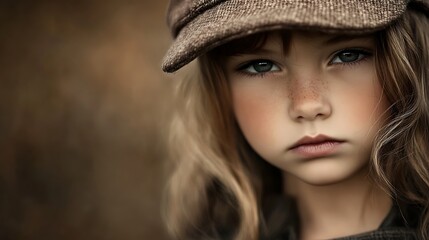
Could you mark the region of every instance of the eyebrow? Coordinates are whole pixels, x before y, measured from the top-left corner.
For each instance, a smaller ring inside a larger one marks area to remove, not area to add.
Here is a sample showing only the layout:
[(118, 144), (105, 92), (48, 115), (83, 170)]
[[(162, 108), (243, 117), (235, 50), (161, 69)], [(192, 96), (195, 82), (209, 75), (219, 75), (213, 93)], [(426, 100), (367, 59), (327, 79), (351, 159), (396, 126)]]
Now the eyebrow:
[(247, 51), (243, 51), (244, 54), (272, 54), (277, 52), (278, 51), (271, 49), (262, 47), (260, 48), (259, 48)]
[(227, 55), (231, 57), (237, 56), (250, 55), (271, 55), (277, 53), (277, 51), (275, 50), (270, 49), (262, 47), (262, 48), (253, 49), (249, 50), (245, 50), (238, 52)]
[(275, 43), (276, 46), (271, 47), (267, 47), (267, 44), (265, 44), (259, 47), (251, 49), (244, 49), (241, 51), (231, 54), (230, 56), (249, 55), (270, 55), (277, 54), (278, 52), (278, 48), (284, 48), (284, 42), (282, 41), (281, 43)]
[(324, 41), (323, 42), (322, 44), (325, 45), (330, 45), (341, 42), (346, 42), (354, 40), (363, 40), (367, 39), (372, 35), (365, 35), (361, 36), (353, 35), (338, 35), (331, 37)]

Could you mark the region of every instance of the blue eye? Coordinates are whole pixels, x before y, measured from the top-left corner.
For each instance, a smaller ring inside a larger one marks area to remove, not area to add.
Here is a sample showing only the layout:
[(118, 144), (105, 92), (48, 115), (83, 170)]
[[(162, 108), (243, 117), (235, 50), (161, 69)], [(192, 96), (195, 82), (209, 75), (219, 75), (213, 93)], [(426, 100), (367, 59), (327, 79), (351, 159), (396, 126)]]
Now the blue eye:
[(343, 50), (337, 53), (331, 61), (330, 64), (338, 64), (351, 63), (358, 62), (363, 59), (371, 55), (367, 52), (362, 50), (355, 50), (349, 49), (347, 50)]
[(279, 71), (280, 69), (278, 66), (271, 61), (269, 60), (256, 60), (249, 63), (244, 65), (245, 66), (240, 67), (240, 70), (248, 73), (255, 74), (261, 74), (274, 71)]

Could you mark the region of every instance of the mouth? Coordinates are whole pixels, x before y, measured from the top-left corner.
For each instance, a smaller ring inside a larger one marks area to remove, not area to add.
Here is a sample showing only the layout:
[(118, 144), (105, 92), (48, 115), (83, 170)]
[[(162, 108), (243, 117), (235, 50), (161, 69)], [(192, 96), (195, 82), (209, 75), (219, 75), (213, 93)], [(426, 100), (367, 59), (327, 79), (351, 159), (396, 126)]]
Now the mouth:
[(343, 140), (332, 138), (328, 136), (324, 135), (318, 135), (314, 137), (307, 136), (302, 138), (289, 148), (289, 150), (295, 153), (304, 157), (313, 157), (313, 158), (326, 156), (335, 153), (338, 149), (345, 141)]

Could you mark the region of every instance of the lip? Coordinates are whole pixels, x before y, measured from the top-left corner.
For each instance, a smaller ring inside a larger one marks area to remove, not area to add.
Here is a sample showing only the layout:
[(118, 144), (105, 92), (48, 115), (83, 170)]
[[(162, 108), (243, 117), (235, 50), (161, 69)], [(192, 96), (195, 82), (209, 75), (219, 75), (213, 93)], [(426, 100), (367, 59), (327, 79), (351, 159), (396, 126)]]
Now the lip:
[(313, 158), (322, 157), (334, 154), (345, 141), (324, 135), (318, 135), (314, 137), (306, 136), (302, 138), (290, 147), (289, 150), (297, 154), (307, 158)]

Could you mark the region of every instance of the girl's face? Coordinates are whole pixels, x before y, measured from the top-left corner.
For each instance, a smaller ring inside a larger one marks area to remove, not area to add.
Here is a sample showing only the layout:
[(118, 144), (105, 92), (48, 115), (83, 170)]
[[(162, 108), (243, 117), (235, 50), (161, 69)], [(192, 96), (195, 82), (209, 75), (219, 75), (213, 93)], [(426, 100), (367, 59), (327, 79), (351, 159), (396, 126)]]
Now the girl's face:
[(350, 178), (367, 166), (375, 135), (387, 118), (388, 103), (376, 76), (373, 54), (375, 50), (375, 44), (372, 36), (349, 36), (293, 31), (290, 36), (288, 49), (284, 49), (284, 44), (280, 34), (273, 33), (269, 35), (266, 42), (260, 49), (227, 57), (225, 69), (231, 88), (234, 113), (242, 132), (252, 147), (262, 158), (286, 172), (309, 184), (318, 185), (333, 184)]

